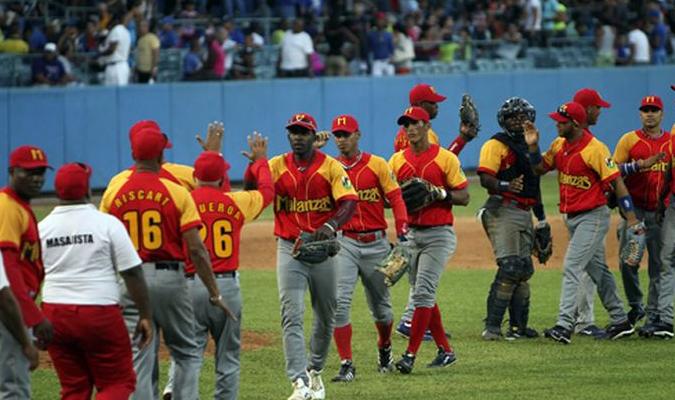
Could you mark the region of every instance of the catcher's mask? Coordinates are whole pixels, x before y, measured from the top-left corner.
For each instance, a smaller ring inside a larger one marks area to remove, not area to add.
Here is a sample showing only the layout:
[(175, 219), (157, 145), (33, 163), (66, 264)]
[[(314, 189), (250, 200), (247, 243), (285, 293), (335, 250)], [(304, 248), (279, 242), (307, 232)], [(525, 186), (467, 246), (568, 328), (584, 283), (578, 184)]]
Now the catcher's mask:
[(508, 118), (522, 113), (529, 122), (535, 122), (536, 114), (535, 108), (525, 99), (518, 97), (511, 97), (504, 102), (498, 111), (497, 118), (499, 125), (508, 133), (522, 133), (523, 129), (519, 126), (517, 128), (509, 127), (506, 121)]

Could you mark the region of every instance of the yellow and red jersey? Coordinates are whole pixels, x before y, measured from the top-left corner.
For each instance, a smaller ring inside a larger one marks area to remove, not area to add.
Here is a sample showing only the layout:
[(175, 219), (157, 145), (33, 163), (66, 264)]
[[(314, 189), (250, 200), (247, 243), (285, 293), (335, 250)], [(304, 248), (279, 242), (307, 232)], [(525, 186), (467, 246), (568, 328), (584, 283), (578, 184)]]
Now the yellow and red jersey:
[(19, 197), (15, 191), (7, 187), (0, 190), (0, 209), (2, 213), (0, 217), (0, 248), (10, 286), (20, 305), (26, 326), (33, 326), (44, 318), (35, 305), (33, 300), (37, 297), (44, 277), (44, 270), (41, 255), (41, 246), (36, 218), (28, 202)]
[(201, 227), (201, 221), (193, 200), (188, 191), (181, 186), (167, 179), (160, 177), (159, 173), (134, 171), (125, 179), (118, 179), (111, 183), (106, 190), (101, 201), (101, 211), (111, 214), (123, 222), (136, 249), (144, 262), (151, 262), (176, 260), (181, 261), (185, 259), (182, 247), (182, 233), (188, 230)]
[(275, 190), (274, 208), (275, 216), (275, 223), (274, 234), (278, 237), (290, 240), (297, 238), (301, 231), (312, 232), (321, 226), (333, 216), (338, 202), (344, 200), (359, 200), (356, 192), (347, 174), (339, 162), (315, 149), (313, 158), (307, 167), (301, 167), (296, 163), (292, 152), (277, 156), (271, 159), (269, 163)]
[(343, 157), (337, 157), (345, 169), (358, 195), (359, 200), (352, 218), (341, 228), (345, 231), (365, 232), (386, 229), (387, 225), (384, 212), (384, 197), (390, 199), (394, 213), (397, 233), (402, 235), (407, 219), (407, 213), (401, 195), (401, 190), (386, 161), (382, 158), (362, 151), (356, 160), (348, 160)]
[(666, 153), (666, 158), (656, 163), (647, 171), (641, 172), (625, 177), (624, 180), (635, 205), (649, 211), (657, 210), (660, 196), (666, 184), (666, 174), (672, 158), (671, 147), (671, 138), (669, 133), (664, 131), (659, 138), (653, 139), (640, 130), (634, 130), (623, 135), (617, 144), (614, 154), (614, 161), (620, 164), (630, 162), (634, 160), (644, 159), (661, 152)]
[[(397, 152), (407, 149), (409, 146), (409, 141), (406, 133), (403, 127), (400, 127), (399, 131), (398, 131), (394, 141), (394, 151)], [(441, 144), (438, 135), (434, 132), (432, 128), (429, 128), (428, 135), (430, 144)]]
[[(437, 145), (431, 145), (428, 149), (420, 154), (415, 154), (411, 148), (395, 153), (388, 162), (398, 182), (402, 182), (415, 177), (424, 179), (437, 186), (444, 188), (448, 191), (465, 189), (468, 185), (468, 181), (461, 167), (460, 161), (455, 154)], [(408, 223), (412, 225), (427, 226), (452, 225), (454, 221), (451, 202), (440, 201), (433, 203), (419, 211), (408, 215)]]
[[(490, 139), (483, 144), (480, 151), (478, 173), (484, 173), (496, 177), (500, 171), (506, 170), (517, 164), (517, 157), (514, 151), (504, 143), (496, 139)], [(488, 192), (491, 194), (499, 194), (505, 198), (514, 200), (525, 206), (532, 206), (537, 203), (537, 199), (522, 196), (508, 191), (496, 193)]]
[[(161, 178), (167, 179), (184, 187), (189, 191), (194, 190), (197, 186), (194, 177), (194, 168), (190, 166), (166, 162), (162, 164), (159, 174)], [(119, 180), (126, 180), (135, 169), (135, 165), (121, 172), (116, 175), (110, 180), (109, 185), (115, 185), (115, 182)], [(230, 182), (227, 173), (223, 182), (222, 191), (229, 192), (231, 189)], [(229, 168), (228, 164), (225, 171)]]
[(568, 142), (565, 138), (558, 137), (552, 143), (550, 147), (543, 155), (544, 165), (548, 170), (557, 169), (558, 173), (560, 200), (559, 208), (561, 213), (573, 213), (587, 211), (606, 204), (607, 200), (603, 190), (606, 185), (620, 176), (620, 172), (607, 147), (585, 129), (582, 138), (572, 143)]
[[(244, 223), (256, 218), (273, 200), (274, 194), (269, 167), (266, 160), (258, 160), (249, 167), (259, 190), (225, 193), (220, 189), (206, 186), (198, 188), (191, 192), (203, 224), (200, 230), (200, 235), (209, 253), (213, 272), (218, 273), (238, 270), (239, 262), (240, 236)], [(189, 274), (194, 274), (196, 270), (193, 264), (188, 260), (185, 271)]]

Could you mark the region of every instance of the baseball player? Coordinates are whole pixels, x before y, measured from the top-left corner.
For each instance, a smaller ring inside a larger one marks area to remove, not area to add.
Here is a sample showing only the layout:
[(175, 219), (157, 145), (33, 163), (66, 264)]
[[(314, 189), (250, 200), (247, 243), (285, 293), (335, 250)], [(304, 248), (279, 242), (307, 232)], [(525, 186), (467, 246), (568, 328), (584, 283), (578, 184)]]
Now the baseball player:
[[(638, 272), (639, 265), (629, 265), (621, 260), (620, 267), (624, 288), (630, 309), (628, 313), (629, 321), (634, 325), (647, 316), (649, 324), (658, 318), (659, 276), (661, 272), (660, 254), (662, 249), (661, 234), (662, 225), (657, 210), (662, 202), (662, 194), (667, 186), (667, 174), (671, 160), (670, 134), (661, 128), (663, 116), (663, 101), (657, 96), (647, 96), (642, 99), (639, 110), (642, 124), (641, 129), (631, 131), (623, 135), (617, 144), (614, 154), (614, 161), (618, 164), (624, 176), (625, 184), (634, 200), (636, 215), (646, 223), (647, 231), (649, 289), (646, 313), (642, 303), (643, 295), (640, 288)], [(628, 245), (625, 235), (626, 227), (625, 220), (619, 224), (620, 250)], [(666, 274), (671, 271), (665, 269)], [(671, 279), (669, 275), (665, 279)]]
[(443, 328), (440, 310), (436, 302), (436, 291), (446, 263), (456, 248), (456, 238), (453, 227), (452, 205), (467, 205), (469, 201), (468, 182), (461, 168), (460, 162), (455, 154), (429, 142), (428, 132), (430, 119), (428, 114), (422, 107), (409, 107), (398, 119), (398, 124), (404, 127), (409, 141), (410, 147), (393, 155), (388, 162), (397, 180), (402, 182), (415, 177), (423, 179), (434, 185), (438, 195), (436, 201), (419, 210), (408, 210), (408, 223), (411, 230), (406, 237), (415, 253), (411, 267), (410, 284), (413, 289), (412, 302), (414, 309), (411, 325), (411, 331), (407, 349), (395, 366), (401, 373), (408, 374), (412, 371), (416, 354), (421, 344), (425, 331), (429, 329), (438, 348), (438, 355), (427, 367), (444, 367), (450, 365), (457, 360)]
[[(293, 392), (288, 400), (325, 399), (325, 389), (320, 375), (327, 357), (335, 322), (336, 300), (336, 279), (335, 262), (332, 257), (315, 265), (293, 258), (295, 240), (304, 232), (311, 232), (314, 239), (321, 240), (334, 238), (337, 230), (349, 221), (357, 205), (357, 195), (342, 164), (313, 147), (317, 126), (313, 116), (301, 113), (292, 116), (287, 125), (288, 138), (292, 151), (272, 158), (269, 162), (275, 189), (274, 205), (275, 221), (274, 233), (277, 238), (277, 277), (281, 309), (283, 340), (287, 375), (293, 383)], [(303, 327), (304, 309), (304, 293), (309, 288), (314, 315), (314, 320), (311, 335), (309, 360), (306, 355)]]
[[(193, 167), (185, 165), (173, 163), (162, 160), (161, 168), (159, 173), (161, 178), (167, 179), (184, 187), (189, 191), (195, 190), (196, 186)], [(222, 141), (224, 130), (222, 123), (214, 121), (208, 125), (206, 138), (202, 139), (200, 135), (195, 136), (204, 151), (210, 151), (221, 152)], [(129, 133), (138, 131), (148, 128), (160, 130), (159, 126), (155, 121), (149, 120), (141, 120), (133, 125)], [(112, 178), (107, 186), (109, 186), (118, 181), (125, 181), (135, 171), (136, 165), (131, 167), (119, 173)], [(229, 177), (226, 173), (223, 180), (222, 191), (229, 192), (231, 188)], [(225, 162), (226, 172), (230, 168), (229, 163)]]
[[(191, 194), (204, 225), (200, 232), (205, 245), (208, 250), (217, 284), (224, 297), (224, 301), (238, 319), (229, 319), (221, 312), (207, 306), (209, 295), (205, 288), (194, 280), (195, 268), (189, 261), (186, 266), (186, 275), (195, 313), (196, 325), (196, 340), (199, 347), (205, 350), (210, 332), (216, 345), (215, 362), (216, 380), (215, 399), (237, 399), (239, 390), (241, 317), (242, 303), (237, 270), (238, 266), (241, 231), (244, 224), (256, 218), (273, 200), (274, 194), (267, 158), (267, 140), (256, 133), (248, 139), (251, 151), (246, 154), (252, 162), (247, 169), (247, 174), (256, 186), (257, 190), (228, 193), (224, 193), (221, 188), (225, 172), (225, 161), (219, 153), (208, 151), (202, 153), (195, 162), (194, 167), (198, 187)], [(176, 369), (172, 360), (172, 372)], [(172, 382), (167, 387), (174, 388)], [(203, 350), (200, 354), (203, 361)]]
[(337, 305), (335, 320), (334, 338), (341, 361), (340, 369), (333, 382), (349, 382), (355, 378), (356, 370), (352, 361), (350, 310), (354, 291), (359, 275), (363, 284), (368, 304), (378, 335), (378, 371), (389, 372), (393, 366), (391, 339), (393, 316), (389, 291), (384, 282), (384, 276), (375, 270), (379, 262), (386, 257), (390, 249), (385, 230), (387, 226), (384, 213), (385, 197), (393, 209), (397, 237), (401, 237), (407, 232), (407, 214), (400, 189), (385, 160), (359, 149), (359, 141), (361, 134), (357, 120), (352, 115), (339, 115), (333, 121), (331, 130), (340, 153), (338, 159), (347, 173), (359, 197), (355, 212), (350, 221), (342, 227), (342, 235), (339, 240), (341, 249), (336, 257), (337, 277)]
[(482, 186), (488, 190), (489, 197), (482, 209), (480, 217), (493, 249), (497, 262), (498, 270), (491, 287), (487, 301), (487, 315), (482, 337), (487, 340), (495, 340), (502, 337), (501, 328), (502, 320), (507, 308), (511, 307), (510, 328), (505, 337), (510, 340), (537, 337), (538, 333), (533, 329), (527, 327), (530, 301), (530, 290), (528, 281), (534, 272), (531, 256), (533, 243), (533, 229), (530, 211), (540, 200), (540, 186), (539, 177), (533, 173), (529, 160), (527, 145), (523, 139), (523, 121), (534, 122), (536, 114), (534, 107), (524, 98), (514, 97), (505, 101), (498, 112), (498, 122), (504, 130), (496, 134), (481, 147), (478, 172)]
[[(581, 272), (579, 291), (578, 293), (576, 317), (574, 329), (575, 333), (581, 335), (599, 338), (604, 336), (605, 332), (595, 324), (594, 301), (594, 297), (597, 289), (588, 272)], [(598, 121), (603, 108), (610, 108), (611, 104), (602, 98), (596, 90), (589, 88), (582, 88), (574, 94), (573, 101), (579, 104), (584, 108), (587, 117), (587, 121), (584, 128), (596, 125)], [(607, 188), (606, 192), (612, 192), (613, 188)]]
[(119, 304), (120, 297), (117, 276), (119, 272), (139, 312), (140, 317), (135, 332), (141, 348), (148, 344), (152, 337), (152, 327), (148, 296), (140, 259), (122, 223), (114, 217), (99, 211), (90, 203), (89, 183), (91, 168), (85, 164), (72, 163), (63, 165), (57, 172), (54, 183), (59, 204), (39, 225), (45, 273), (42, 301), (43, 312), (54, 324), (54, 338), (48, 349), (61, 385), (61, 399), (90, 399), (95, 387), (98, 399), (127, 399), (134, 392), (136, 377), (133, 368), (131, 345)]
[[(433, 86), (426, 84), (418, 84), (412, 88), (409, 94), (410, 106), (417, 106), (424, 109), (432, 121), (438, 114), (438, 103), (445, 101), (446, 97), (436, 92)], [(457, 155), (462, 151), (466, 144), (475, 138), (478, 132), (477, 127), (461, 122), (460, 123), (459, 134), (450, 145), (447, 149)], [(408, 339), (410, 335), (411, 322), (414, 310), (412, 303), (413, 288), (411, 288), (405, 310), (397, 327), (396, 332)], [(400, 127), (395, 138), (394, 145), (395, 152), (401, 151), (409, 147), (409, 142), (404, 128)], [(439, 138), (429, 123), (429, 130), (428, 132), (430, 144), (440, 144)], [(433, 340), (431, 335), (429, 331), (425, 333), (424, 340)]]
[[(44, 275), (37, 222), (29, 201), (38, 195), (44, 183), (46, 169), (50, 168), (45, 154), (40, 148), (32, 146), (20, 146), (11, 152), (9, 158), (9, 185), (0, 190), (0, 209), (2, 213), (0, 220), (0, 250), (10, 287), (20, 307), (24, 323), (36, 338), (38, 347), (45, 348), (51, 340), (53, 333), (52, 325), (35, 304)], [(24, 347), (4, 325), (0, 323), (0, 398), (27, 399), (31, 398), (29, 366), (32, 361), (26, 358)]]
[(548, 115), (557, 122), (558, 136), (543, 156), (538, 148), (539, 134), (532, 122), (525, 120), (525, 139), (529, 149), (530, 160), (536, 173), (541, 175), (555, 168), (559, 171), (558, 177), (560, 193), (560, 212), (566, 214), (566, 222), (570, 237), (565, 259), (558, 321), (555, 326), (546, 331), (546, 336), (565, 344), (571, 343), (571, 334), (574, 326), (580, 275), (585, 270), (597, 286), (598, 293), (611, 319), (611, 323), (606, 329), (604, 338), (615, 339), (631, 335), (635, 329), (629, 322), (621, 300), (618, 295), (614, 279), (605, 262), (604, 240), (609, 228), (610, 215), (604, 190), (604, 185), (611, 185), (615, 192), (629, 228), (637, 234), (644, 231), (644, 224), (636, 218), (632, 200), (621, 178), (620, 173), (606, 146), (598, 140), (586, 129), (586, 112), (580, 104), (570, 101)]
[(28, 334), (23, 321), (20, 308), (9, 286), (2, 257), (0, 258), (0, 330), (7, 331), (16, 341), (20, 347), (24, 356), (28, 361), (28, 366), (31, 371), (38, 367), (39, 357), (38, 351)]
[[(139, 128), (137, 124), (130, 132), (131, 146), (136, 168), (125, 180), (118, 179), (106, 189), (101, 202), (101, 211), (112, 214), (123, 222), (143, 263), (143, 271), (149, 290), (154, 332), (161, 327), (167, 345), (176, 364), (175, 385), (178, 391), (173, 393), (175, 399), (193, 399), (198, 397), (198, 383), (197, 376), (200, 364), (199, 349), (194, 339), (194, 314), (184, 274), (185, 253), (194, 264), (197, 272), (209, 292), (210, 306), (219, 308), (229, 314), (229, 310), (223, 302), (212, 272), (207, 251), (199, 235), (201, 224), (194, 202), (186, 189), (160, 176), (163, 152), (169, 143), (168, 138), (154, 125)], [(151, 344), (142, 349), (134, 346), (134, 366), (137, 376), (137, 385), (134, 397), (138, 399), (153, 399), (152, 373), (157, 354), (156, 341), (158, 335), (154, 335)], [(138, 311), (133, 305), (128, 292), (122, 287), (122, 300), (123, 312), (128, 331), (133, 332), (139, 318)], [(183, 251), (184, 242), (187, 250)]]

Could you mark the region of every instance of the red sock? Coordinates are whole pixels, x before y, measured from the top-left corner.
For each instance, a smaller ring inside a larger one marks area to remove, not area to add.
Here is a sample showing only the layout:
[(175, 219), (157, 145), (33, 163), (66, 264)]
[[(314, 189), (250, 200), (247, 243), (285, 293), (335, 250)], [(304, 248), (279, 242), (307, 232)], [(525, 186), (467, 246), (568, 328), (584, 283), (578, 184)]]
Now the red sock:
[(422, 342), (425, 332), (428, 327), (431, 316), (432, 309), (428, 307), (416, 307), (413, 316), (411, 323), (411, 330), (408, 348), (407, 349), (408, 353), (416, 354)]
[(443, 348), (447, 352), (452, 351), (452, 347), (451, 347), (447, 338), (445, 332), (442, 322), (440, 310), (437, 304), (435, 304), (431, 312), (431, 316), (429, 324), (429, 328), (437, 346)]
[(386, 323), (375, 323), (378, 333), (378, 348), (382, 349), (391, 346), (391, 338), (393, 321), (390, 321)]
[(350, 323), (342, 327), (338, 327), (334, 329), (334, 339), (336, 344), (337, 350), (341, 360), (351, 360), (352, 358), (351, 340), (352, 336), (352, 327)]

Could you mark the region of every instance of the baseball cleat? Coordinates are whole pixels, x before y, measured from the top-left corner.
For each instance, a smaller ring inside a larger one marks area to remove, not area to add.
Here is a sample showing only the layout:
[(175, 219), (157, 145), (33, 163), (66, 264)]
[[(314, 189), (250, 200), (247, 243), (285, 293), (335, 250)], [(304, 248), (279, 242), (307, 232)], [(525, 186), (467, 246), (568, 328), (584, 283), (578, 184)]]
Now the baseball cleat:
[(665, 339), (670, 339), (674, 337), (673, 329), (673, 325), (669, 324), (659, 321), (655, 321), (646, 324), (640, 329), (638, 333), (640, 337), (649, 338), (653, 337)]
[(162, 400), (172, 400), (172, 392), (165, 392), (164, 394), (163, 392)]
[(600, 328), (595, 325), (590, 325), (582, 329), (577, 332), (578, 335), (595, 337), (596, 338), (604, 338), (606, 334), (605, 330), (604, 330)]
[(351, 360), (343, 360), (339, 371), (337, 375), (330, 381), (334, 382), (352, 382), (355, 378), (355, 368)]
[(312, 400), (325, 400), (325, 388), (321, 376), (321, 371), (316, 370), (312, 369), (308, 371), (310, 382), (310, 395)]
[(396, 369), (403, 374), (410, 374), (412, 371), (415, 359), (415, 355), (410, 353), (404, 353), (401, 359), (396, 362), (395, 365)]
[(302, 378), (297, 378), (293, 385), (293, 392), (287, 400), (312, 400), (309, 387), (305, 383)]
[(628, 320), (630, 324), (634, 326), (638, 323), (643, 319), (645, 318), (646, 314), (646, 313), (642, 307), (633, 307), (628, 313)]
[(556, 324), (554, 327), (545, 331), (545, 336), (551, 339), (564, 344), (571, 344), (571, 334), (570, 330)]
[(511, 326), (504, 336), (504, 339), (508, 341), (512, 341), (520, 339), (528, 339), (537, 338), (539, 335), (535, 329), (527, 327), (528, 328), (520, 329), (515, 326)]
[(437, 355), (433, 361), (426, 366), (429, 368), (435, 368), (446, 367), (451, 365), (455, 363), (457, 359), (453, 351), (448, 351), (446, 352), (443, 348), (439, 348)]
[(378, 372), (383, 373), (391, 372), (394, 368), (394, 364), (391, 345), (387, 347), (378, 349)]
[(613, 324), (607, 326), (605, 335), (597, 339), (605, 339), (614, 340), (630, 336), (635, 332), (635, 328), (630, 324), (631, 323), (627, 320), (621, 323)]
[(490, 328), (486, 328), (481, 334), (482, 338), (487, 341), (493, 341), (500, 340), (502, 337), (501, 331)]

